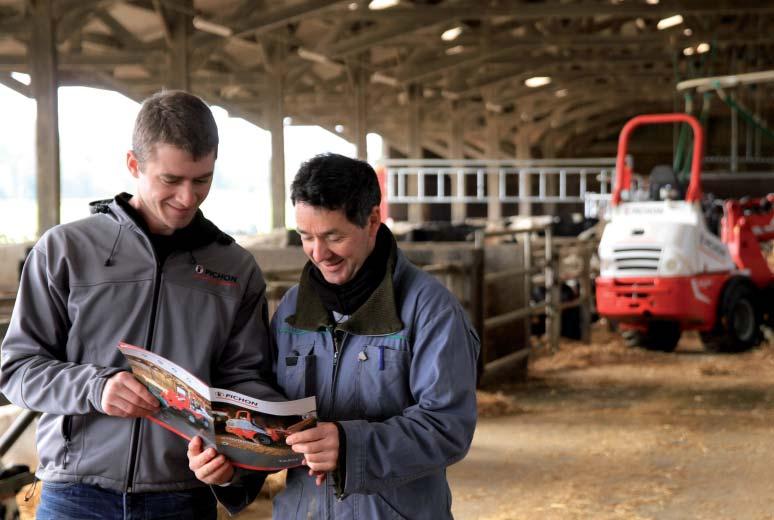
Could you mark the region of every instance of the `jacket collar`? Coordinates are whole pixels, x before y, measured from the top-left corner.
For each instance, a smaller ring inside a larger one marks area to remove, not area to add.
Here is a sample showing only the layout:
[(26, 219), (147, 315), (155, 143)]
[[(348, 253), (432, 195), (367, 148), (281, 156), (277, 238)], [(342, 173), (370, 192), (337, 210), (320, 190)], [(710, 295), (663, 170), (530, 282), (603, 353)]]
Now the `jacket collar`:
[[(193, 250), (216, 242), (223, 245), (228, 245), (234, 242), (233, 238), (222, 231), (204, 216), (201, 210), (197, 210), (195, 217), (187, 227), (176, 231), (169, 237), (179, 250)], [(114, 199), (100, 200), (89, 203), (91, 214), (104, 213), (113, 215), (120, 225), (129, 227), (141, 232), (149, 238), (151, 234), (146, 223), (135, 209), (130, 206), (129, 199), (133, 196), (127, 193), (119, 193)]]
[[(395, 334), (403, 329), (403, 325), (398, 314), (393, 283), (393, 277), (399, 258), (397, 246), (393, 243), (384, 277), (381, 282), (364, 304), (353, 313), (348, 320), (336, 326), (336, 328), (356, 335), (374, 336)], [(304, 267), (300, 279), (296, 302), (296, 312), (284, 320), (291, 326), (304, 330), (317, 331), (334, 325), (331, 318), (311, 284), (309, 278), (312, 265), (310, 260)]]

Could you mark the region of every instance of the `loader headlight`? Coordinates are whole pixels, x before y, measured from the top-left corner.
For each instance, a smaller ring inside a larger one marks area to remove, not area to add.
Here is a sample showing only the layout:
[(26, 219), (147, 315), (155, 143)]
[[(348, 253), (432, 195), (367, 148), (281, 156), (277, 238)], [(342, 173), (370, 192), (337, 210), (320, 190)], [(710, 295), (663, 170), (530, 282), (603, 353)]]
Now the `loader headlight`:
[(665, 273), (674, 273), (678, 272), (681, 268), (681, 263), (678, 259), (674, 258), (669, 258), (664, 262), (663, 267)]

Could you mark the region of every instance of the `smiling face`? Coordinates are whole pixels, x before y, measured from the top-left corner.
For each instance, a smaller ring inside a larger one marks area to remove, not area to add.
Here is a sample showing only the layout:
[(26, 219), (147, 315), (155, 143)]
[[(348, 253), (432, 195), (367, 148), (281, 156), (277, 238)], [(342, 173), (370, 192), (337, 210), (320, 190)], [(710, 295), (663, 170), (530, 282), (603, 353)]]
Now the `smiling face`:
[(170, 235), (176, 230), (186, 227), (193, 219), (197, 210), (207, 196), (212, 182), (215, 159), (215, 151), (195, 161), (190, 153), (172, 145), (158, 143), (142, 167), (132, 150), (127, 153), (127, 166), (130, 172), (137, 180), (137, 194), (130, 199), (130, 203), (144, 218), (151, 232), (157, 234)]
[(329, 210), (300, 202), (295, 205), (297, 230), (301, 238), (304, 251), (321, 273), (328, 283), (340, 285), (350, 281), (360, 269), (374, 248), (377, 234), (380, 224), (380, 215), (378, 206), (373, 208), (364, 227), (357, 226), (347, 219), (343, 210)]

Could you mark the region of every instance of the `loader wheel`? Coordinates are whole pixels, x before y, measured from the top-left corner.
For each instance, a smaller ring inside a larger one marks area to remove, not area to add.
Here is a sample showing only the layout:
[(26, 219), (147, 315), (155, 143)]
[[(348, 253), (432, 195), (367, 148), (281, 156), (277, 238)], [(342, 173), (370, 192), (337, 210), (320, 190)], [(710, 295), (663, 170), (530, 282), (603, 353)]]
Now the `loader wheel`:
[(760, 324), (762, 315), (756, 306), (756, 296), (755, 291), (748, 283), (736, 282), (732, 280), (724, 291), (719, 310), (717, 323), (713, 331), (706, 333), (701, 333), (701, 338), (705, 348), (710, 351), (724, 353), (737, 353), (746, 351), (758, 345), (761, 338)]
[(653, 351), (670, 352), (674, 351), (678, 343), (681, 336), (681, 329), (678, 322), (668, 321), (653, 321), (648, 323), (646, 331), (636, 330), (626, 330), (621, 333), (627, 347), (638, 347)]
[(261, 434), (260, 434), (256, 437), (258, 437), (259, 443), (265, 446), (269, 446), (272, 444), (272, 440), (269, 436)]

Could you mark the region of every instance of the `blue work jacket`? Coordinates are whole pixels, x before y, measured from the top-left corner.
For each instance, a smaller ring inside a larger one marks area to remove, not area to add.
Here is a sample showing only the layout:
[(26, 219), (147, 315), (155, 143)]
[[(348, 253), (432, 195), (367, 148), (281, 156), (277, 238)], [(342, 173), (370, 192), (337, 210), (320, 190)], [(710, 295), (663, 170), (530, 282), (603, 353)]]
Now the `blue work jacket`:
[[(315, 395), (320, 421), (336, 421), (344, 431), (345, 466), (330, 475), (319, 488), (305, 466), (288, 470), (286, 489), (274, 498), (273, 519), (451, 519), (451, 495), (446, 477), (446, 467), (462, 459), (468, 451), (476, 423), (476, 364), (480, 341), (458, 301), (438, 280), (411, 264), (396, 247), (389, 258), (386, 276), (371, 296), (347, 321), (335, 325), (309, 283), (310, 264), (305, 269), (299, 285), (291, 289), (284, 297), (272, 321), (277, 383), (290, 400)], [(257, 489), (243, 493), (240, 485), (215, 491), (233, 513), (250, 501)]]

